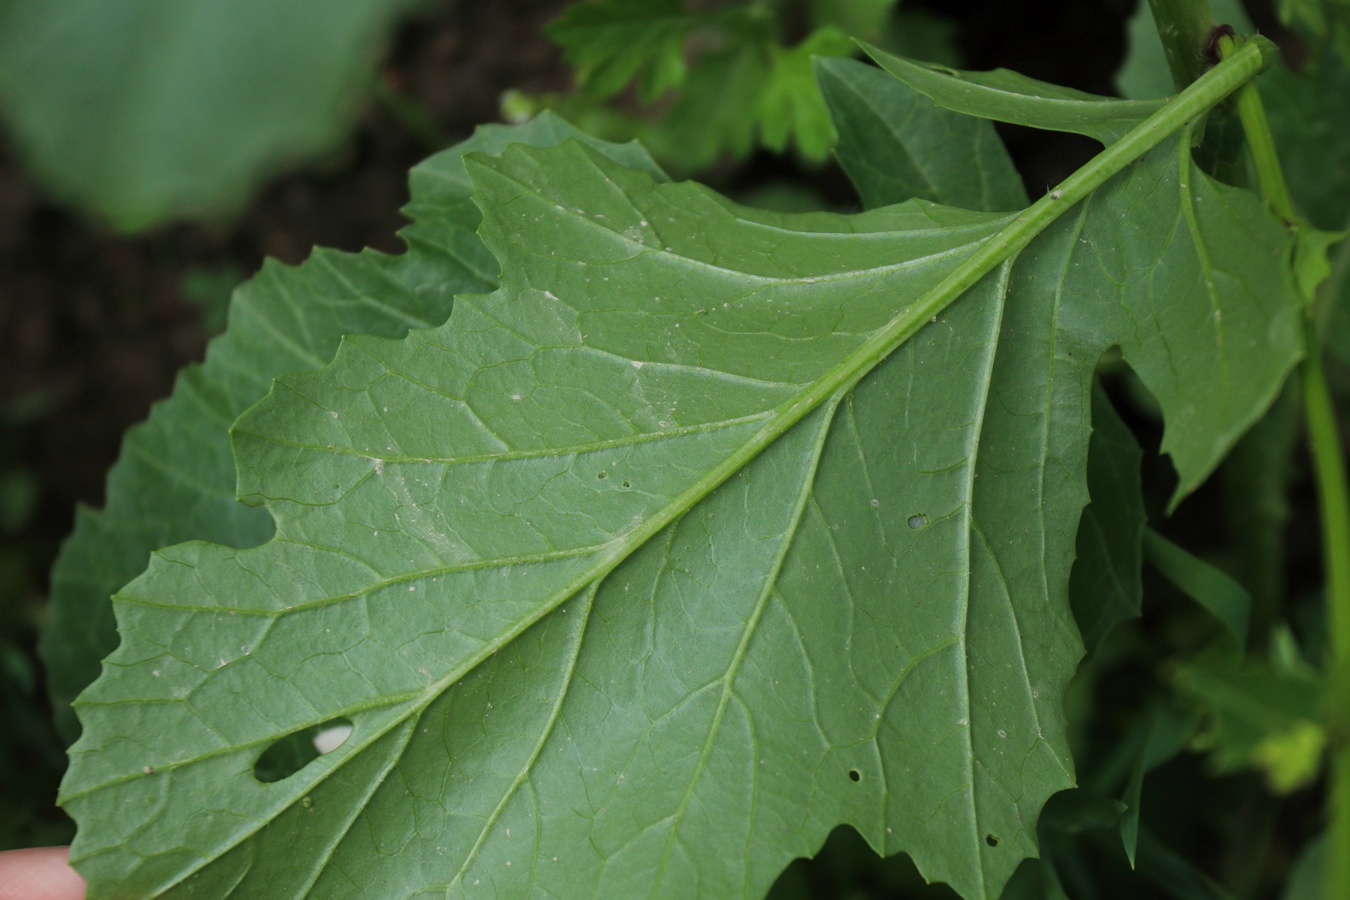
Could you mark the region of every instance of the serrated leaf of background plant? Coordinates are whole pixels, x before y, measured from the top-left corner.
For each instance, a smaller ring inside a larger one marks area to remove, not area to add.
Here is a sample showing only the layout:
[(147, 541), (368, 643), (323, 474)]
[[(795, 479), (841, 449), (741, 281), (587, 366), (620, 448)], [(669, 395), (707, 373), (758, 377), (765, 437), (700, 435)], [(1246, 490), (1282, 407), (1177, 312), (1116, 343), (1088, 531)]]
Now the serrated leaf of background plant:
[[(641, 137), (674, 172), (693, 172), (716, 161), (723, 153), (744, 158), (757, 144), (781, 153), (792, 143), (805, 159), (824, 161), (835, 139), (829, 115), (812, 76), (812, 57), (848, 55), (856, 48), (823, 10), (813, 30), (790, 47), (779, 41), (777, 14), (737, 3), (723, 9), (700, 11), (687, 9), (677, 0), (605, 0), (571, 5), (547, 31), (580, 71), (580, 85), (592, 95), (533, 99), (565, 111), (575, 111), (609, 132)], [(669, 90), (683, 89), (657, 121), (600, 108), (593, 101), (613, 95), (635, 80), (639, 98), (648, 104)], [(884, 17), (887, 10), (875, 9), (871, 12)]]
[(578, 79), (583, 86), (600, 96), (609, 96), (619, 92), (635, 78), (640, 80), (639, 92), (644, 102), (651, 103), (667, 91), (681, 86), (687, 72), (683, 46), (693, 30), (717, 22), (718, 14), (687, 9), (681, 0), (601, 0), (573, 3), (546, 29), (548, 34), (565, 52), (567, 61), (578, 69)]
[[(498, 293), (458, 300), (449, 324), (395, 342), (352, 338), (325, 371), (285, 379), (235, 427), (241, 496), (269, 503), (278, 537), (251, 551), (191, 543), (164, 551), (115, 599), (124, 641), (78, 706), (86, 732), (73, 750), (62, 802), (85, 827), (73, 853), (97, 891), (343, 896), (550, 892), (568, 896), (759, 895), (791, 857), (813, 853), (836, 823), (852, 823), (879, 852), (909, 852), (922, 872), (970, 897), (992, 897), (1035, 845), (1034, 822), (1044, 798), (1072, 783), (1060, 705), (1081, 650), (1065, 597), (1083, 488), (1091, 376), (1098, 355), (1117, 341), (1169, 413), (1183, 474), (1194, 477), (1266, 403), (1299, 353), (1299, 299), (1287, 273), (1288, 236), (1253, 197), (1204, 180), (1177, 139), (1132, 165), (955, 303), (854, 387), (839, 363), (993, 232), (1004, 220), (915, 202), (854, 216), (769, 214), (740, 208), (695, 185), (657, 185), (572, 143), (544, 152), (515, 147), (472, 166), (484, 237), (505, 273)], [(346, 744), (275, 785), (253, 780), (253, 761), (278, 737), (342, 715), (356, 726)]]
[(813, 70), (813, 59), (844, 56), (853, 51), (853, 44), (847, 35), (832, 26), (823, 26), (792, 47), (770, 46), (769, 72), (755, 111), (762, 143), (775, 152), (785, 152), (791, 139), (805, 158), (820, 161), (826, 158), (836, 139), (829, 111), (820, 92)]
[(261, 182), (284, 167), (302, 162), (335, 145), (354, 117), (378, 51), (391, 24), (421, 0), (273, 0), (267, 3), (230, 4), (204, 0), (13, 0), (0, 9), (0, 108), (13, 140), (28, 165), (54, 195), (127, 230), (137, 230), (177, 216), (219, 218), (236, 212)]
[[(472, 138), (419, 164), (410, 174), (411, 201), (404, 210), (415, 222), (400, 233), (413, 252), (397, 257), (367, 251), (358, 255), (319, 250), (305, 264), (293, 269), (271, 262), (233, 297), (229, 332), (213, 342), (204, 365), (185, 368), (171, 398), (155, 406), (147, 422), (130, 430), (107, 482), (107, 506), (101, 511), (80, 508), (73, 533), (64, 543), (52, 573), (51, 617), (41, 636), (40, 648), (60, 732), (71, 743), (80, 731), (69, 703), (98, 676), (100, 661), (118, 646), (110, 596), (144, 569), (153, 550), (188, 540), (206, 540), (235, 547), (256, 546), (273, 535), (272, 517), (235, 501), (235, 467), (227, 430), (237, 416), (266, 394), (273, 377), (317, 367), (331, 360), (342, 334), (357, 333), (399, 338), (410, 328), (444, 323), (455, 294), (493, 289), (497, 265), (474, 231), (479, 219), (461, 159), (466, 152), (497, 152), (513, 141), (544, 146), (585, 136), (548, 112), (527, 125), (481, 127)], [(660, 173), (638, 145), (607, 145), (597, 141), (594, 145), (628, 165)]]

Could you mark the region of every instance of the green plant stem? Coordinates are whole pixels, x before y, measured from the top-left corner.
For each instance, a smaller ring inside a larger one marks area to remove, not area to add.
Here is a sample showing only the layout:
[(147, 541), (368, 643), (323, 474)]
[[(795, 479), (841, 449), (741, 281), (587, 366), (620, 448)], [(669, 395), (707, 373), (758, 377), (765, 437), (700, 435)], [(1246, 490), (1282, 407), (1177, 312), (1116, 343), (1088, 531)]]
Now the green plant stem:
[(1208, 3), (1194, 0), (1148, 0), (1177, 91), (1182, 91), (1201, 76), (1207, 61), (1204, 54), (1211, 33), (1218, 24), (1209, 8)]
[(1323, 369), (1321, 352), (1313, 325), (1308, 326), (1309, 353), (1301, 367), (1305, 405), (1322, 526), (1331, 671), (1328, 728), (1331, 740), (1328, 847), (1341, 849), (1326, 854), (1325, 896), (1330, 899), (1350, 897), (1350, 854), (1343, 849), (1350, 846), (1350, 491), (1347, 487), (1344, 450), (1341, 445), (1335, 410)]
[[(1268, 125), (1260, 95), (1254, 84), (1249, 84), (1235, 93), (1235, 104), (1254, 166), (1260, 193), (1287, 225), (1293, 225), (1297, 216), (1279, 161), (1272, 134)], [(1237, 48), (1237, 42), (1231, 35), (1219, 39), (1219, 52), (1225, 59)]]
[[(1341, 849), (1328, 853), (1323, 895), (1331, 900), (1350, 897), (1350, 854), (1343, 850), (1350, 846), (1350, 496), (1335, 409), (1325, 375), (1313, 311), (1307, 325), (1307, 355), (1299, 368), (1320, 514), (1326, 584), (1325, 592), (1330, 648), (1329, 732), (1331, 739), (1328, 846)], [(1291, 228), (1299, 225), (1281, 169), (1256, 85), (1247, 82), (1236, 93), (1237, 106), (1263, 196)], [(1230, 36), (1218, 41), (1221, 58), (1235, 58), (1241, 44)]]

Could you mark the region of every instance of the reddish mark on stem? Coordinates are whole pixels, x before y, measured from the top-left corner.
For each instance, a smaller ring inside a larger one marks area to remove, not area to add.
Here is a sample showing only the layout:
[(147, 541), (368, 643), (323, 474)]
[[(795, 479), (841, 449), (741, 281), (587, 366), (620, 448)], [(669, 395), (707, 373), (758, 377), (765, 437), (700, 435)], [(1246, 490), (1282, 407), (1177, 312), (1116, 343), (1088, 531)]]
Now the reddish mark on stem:
[(1230, 25), (1224, 24), (1218, 26), (1212, 31), (1206, 44), (1205, 55), (1211, 64), (1216, 64), (1220, 61), (1219, 50), (1219, 41), (1226, 36), (1235, 36), (1235, 29)]

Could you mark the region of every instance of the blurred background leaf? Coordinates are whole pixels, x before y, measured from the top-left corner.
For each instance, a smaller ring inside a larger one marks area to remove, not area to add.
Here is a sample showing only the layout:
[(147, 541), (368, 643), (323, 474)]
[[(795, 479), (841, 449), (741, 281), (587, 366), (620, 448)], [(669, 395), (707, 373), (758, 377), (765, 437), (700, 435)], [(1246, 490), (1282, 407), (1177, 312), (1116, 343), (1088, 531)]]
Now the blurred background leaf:
[(237, 213), (264, 179), (332, 148), (352, 123), (378, 53), (393, 22), (421, 0), (274, 0), (224, 3), (211, 0), (12, 0), (0, 8), (0, 110), (14, 143), (30, 169), (52, 194), (126, 231), (139, 230), (175, 217), (219, 218)]

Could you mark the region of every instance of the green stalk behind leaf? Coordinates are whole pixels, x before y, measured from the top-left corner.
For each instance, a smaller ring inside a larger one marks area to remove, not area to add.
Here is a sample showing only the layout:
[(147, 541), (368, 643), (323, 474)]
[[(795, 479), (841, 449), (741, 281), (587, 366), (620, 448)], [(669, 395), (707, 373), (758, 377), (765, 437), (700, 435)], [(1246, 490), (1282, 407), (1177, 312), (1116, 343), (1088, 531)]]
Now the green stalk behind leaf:
[[(1300, 369), (1321, 518), (1326, 587), (1326, 602), (1332, 666), (1328, 708), (1331, 715), (1327, 726), (1331, 736), (1330, 837), (1330, 847), (1350, 847), (1350, 492), (1345, 475), (1345, 456), (1316, 333), (1314, 313), (1308, 325), (1308, 353)], [(1263, 196), (1292, 229), (1301, 227), (1279, 163), (1261, 99), (1255, 85), (1248, 83), (1237, 91), (1237, 105)], [(1328, 900), (1350, 896), (1350, 853), (1331, 853), (1324, 888)], [(1219, 53), (1225, 60), (1233, 58), (1246, 47), (1229, 35), (1218, 42)]]
[(1245, 648), (1251, 611), (1251, 595), (1224, 572), (1180, 547), (1150, 528), (1144, 530), (1143, 543), (1145, 558), (1178, 588), (1206, 609), (1228, 629), (1238, 648)]
[(1202, 0), (1149, 0), (1176, 89), (1182, 91), (1201, 76), (1207, 63), (1205, 52), (1212, 31), (1218, 25), (1207, 3)]

